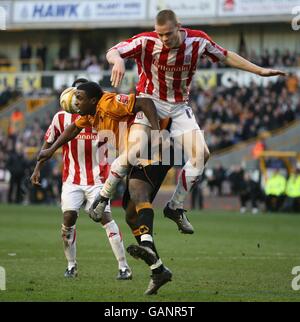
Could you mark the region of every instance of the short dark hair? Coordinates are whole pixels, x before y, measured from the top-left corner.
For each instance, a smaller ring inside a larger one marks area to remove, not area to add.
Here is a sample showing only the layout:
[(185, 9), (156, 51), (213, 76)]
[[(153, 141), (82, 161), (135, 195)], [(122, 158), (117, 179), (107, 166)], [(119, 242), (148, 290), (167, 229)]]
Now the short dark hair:
[(77, 87), (78, 85), (79, 84), (86, 83), (89, 81), (85, 78), (80, 78), (76, 79), (72, 84), (72, 87)]
[(82, 84), (77, 87), (78, 90), (86, 91), (85, 92), (88, 98), (93, 99), (91, 98), (96, 98), (99, 100), (103, 94), (103, 90), (102, 89), (96, 82), (92, 82), (88, 81), (88, 82)]
[(177, 16), (176, 16), (175, 12), (169, 9), (164, 9), (166, 10), (162, 10), (157, 14), (156, 19), (156, 21), (157, 25), (161, 25), (160, 26), (165, 24), (169, 21), (174, 22), (172, 23), (177, 24), (178, 22)]

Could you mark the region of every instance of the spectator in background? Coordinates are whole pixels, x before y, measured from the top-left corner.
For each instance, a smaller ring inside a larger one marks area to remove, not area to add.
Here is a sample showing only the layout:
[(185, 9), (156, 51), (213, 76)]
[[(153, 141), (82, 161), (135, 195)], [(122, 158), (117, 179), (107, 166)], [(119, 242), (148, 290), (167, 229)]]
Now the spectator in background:
[(213, 169), (213, 171), (212, 175), (208, 180), (208, 185), (212, 194), (214, 192), (214, 188), (217, 188), (218, 195), (221, 196), (222, 196), (223, 192), (222, 187), (224, 181), (226, 177), (225, 169), (223, 168), (221, 163), (219, 162), (218, 162)]
[(0, 94), (0, 107), (7, 104), (13, 96), (13, 92), (12, 91), (9, 87), (5, 87), (3, 91)]
[(27, 167), (27, 161), (24, 154), (24, 148), (22, 143), (18, 142), (13, 150), (9, 152), (6, 167), (10, 172), (11, 175), (9, 185), (8, 199), (8, 203), (21, 203), (23, 199), (22, 183), (26, 173)]
[(297, 170), (292, 170), (288, 179), (286, 187), (286, 198), (283, 211), (287, 211), (300, 212), (300, 168), (295, 169)]
[(258, 160), (262, 152), (266, 150), (266, 146), (264, 140), (261, 139), (257, 141), (256, 142), (251, 152), (253, 159)]
[(232, 194), (235, 195), (239, 195), (239, 193), (241, 189), (241, 184), (243, 180), (244, 172), (244, 171), (240, 165), (233, 165), (229, 171), (228, 179), (230, 184)]
[(39, 69), (40, 70), (45, 70), (46, 68), (47, 51), (47, 47), (43, 44), (42, 43), (38, 43), (36, 50), (36, 58), (40, 60)]
[(21, 46), (20, 49), (19, 57), (21, 61), (21, 70), (24, 71), (30, 71), (30, 60), (32, 57), (32, 49), (30, 44), (26, 41), (24, 41)]
[(98, 62), (98, 60), (96, 56), (94, 54), (91, 58), (91, 61), (87, 68), (86, 67), (87, 72), (92, 74), (96, 74), (100, 75), (101, 73), (101, 68)]
[(251, 203), (252, 209), (252, 213), (255, 214), (258, 212), (258, 201), (260, 197), (260, 187), (258, 183), (251, 179), (250, 174), (246, 172), (243, 177), (242, 182), (241, 180), (239, 194), (241, 207), (240, 210), (241, 213), (245, 213), (247, 209), (247, 202), (250, 201)]
[(17, 107), (13, 113), (12, 113), (10, 118), (9, 133), (11, 135), (17, 135), (23, 129), (25, 125), (24, 116), (23, 112), (18, 108)]
[(266, 210), (269, 211), (274, 212), (278, 212), (281, 208), (282, 205), (284, 201), (285, 192), (286, 188), (286, 178), (280, 173), (280, 169), (276, 168), (271, 176), (267, 179), (265, 187), (266, 205)]

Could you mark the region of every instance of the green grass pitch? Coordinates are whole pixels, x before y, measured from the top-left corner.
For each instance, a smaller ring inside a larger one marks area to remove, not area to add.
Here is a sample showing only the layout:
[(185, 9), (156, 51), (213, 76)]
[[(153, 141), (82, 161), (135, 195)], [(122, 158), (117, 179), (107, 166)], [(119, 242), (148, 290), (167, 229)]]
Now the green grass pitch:
[[(82, 212), (77, 223), (77, 256), (79, 267), (79, 275), (77, 279), (68, 280), (62, 277), (66, 266), (60, 234), (61, 215), (59, 207), (31, 206), (14, 206), (0, 205), (0, 266), (4, 267), (6, 272), (6, 290), (0, 291), (0, 301), (98, 301), (103, 302), (122, 301), (185, 301), (300, 301), (300, 291), (294, 291), (291, 286), (293, 278), (292, 272), (293, 266), (300, 266), (300, 216), (283, 214), (240, 215), (239, 213), (206, 211), (189, 213), (189, 217), (195, 228), (195, 235), (184, 235), (179, 233), (175, 224), (162, 216), (162, 210), (156, 210), (154, 231), (156, 244), (164, 264), (173, 271), (173, 280), (161, 288), (158, 295), (149, 297), (142, 295), (149, 282), (150, 271), (144, 263), (127, 256), (134, 275), (133, 281), (119, 281), (115, 279), (117, 272), (117, 264), (111, 250), (104, 230), (101, 225), (93, 222)], [(121, 209), (113, 208), (113, 214), (123, 233), (125, 247), (134, 242)]]

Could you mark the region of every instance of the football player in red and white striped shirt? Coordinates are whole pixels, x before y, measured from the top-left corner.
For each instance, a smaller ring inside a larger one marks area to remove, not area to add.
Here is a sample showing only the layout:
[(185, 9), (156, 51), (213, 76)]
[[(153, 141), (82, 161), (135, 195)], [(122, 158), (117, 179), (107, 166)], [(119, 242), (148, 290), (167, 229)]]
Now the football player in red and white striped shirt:
[[(189, 95), (189, 87), (201, 56), (207, 56), (214, 62), (221, 61), (232, 67), (237, 68), (262, 76), (270, 76), (285, 75), (283, 71), (263, 68), (253, 64), (235, 53), (227, 50), (218, 45), (205, 33), (201, 31), (182, 28), (174, 12), (170, 10), (161, 10), (156, 17), (155, 31), (142, 33), (120, 43), (111, 48), (107, 54), (107, 61), (113, 65), (111, 77), (111, 84), (116, 87), (120, 85), (125, 72), (124, 59), (131, 58), (135, 59), (138, 68), (139, 80), (136, 89), (140, 96), (151, 98), (154, 102), (160, 119), (171, 118), (172, 122), (170, 131), (175, 140), (175, 152), (181, 154), (182, 148), (187, 162), (181, 171), (176, 189), (171, 199), (164, 210), (166, 216), (175, 220), (186, 220), (183, 209), (183, 204), (190, 189), (193, 184), (203, 172), (205, 164), (209, 157), (209, 151), (205, 142), (204, 137), (187, 102)], [(149, 122), (143, 114), (139, 112), (131, 129), (132, 133), (135, 127), (141, 131), (141, 126), (149, 126)], [(111, 194), (111, 183), (107, 182), (101, 192), (102, 196), (109, 198)], [(190, 224), (189, 233), (193, 233), (193, 228)]]
[[(99, 152), (98, 132), (92, 128), (84, 128), (77, 137), (63, 146), (63, 163), (61, 205), (64, 218), (61, 231), (64, 244), (64, 251), (68, 262), (68, 266), (65, 273), (65, 277), (75, 277), (77, 274), (76, 251), (76, 222), (80, 208), (85, 204), (85, 210), (88, 211), (95, 198), (98, 196), (109, 172), (109, 167), (108, 163), (97, 159)], [(111, 214), (110, 205), (108, 204), (101, 222), (105, 230), (115, 256), (118, 262), (119, 268), (117, 279), (132, 279), (132, 274), (127, 262), (121, 233), (117, 224), (112, 218)], [(59, 111), (53, 118), (52, 122), (45, 135), (45, 142), (41, 150), (49, 148), (65, 130), (80, 114), (71, 114), (64, 111)], [(31, 182), (35, 185), (39, 185), (40, 171), (44, 161), (38, 161), (31, 177)], [(84, 82), (81, 78), (74, 83), (73, 86), (79, 85)]]

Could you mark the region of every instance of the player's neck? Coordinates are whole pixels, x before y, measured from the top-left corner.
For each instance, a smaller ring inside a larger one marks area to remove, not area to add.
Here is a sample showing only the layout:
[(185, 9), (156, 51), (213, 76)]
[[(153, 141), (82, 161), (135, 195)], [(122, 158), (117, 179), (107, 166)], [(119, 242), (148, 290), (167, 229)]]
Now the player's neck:
[(178, 33), (178, 40), (176, 44), (171, 48), (179, 48), (181, 46), (185, 39), (185, 32), (183, 30), (179, 30)]

